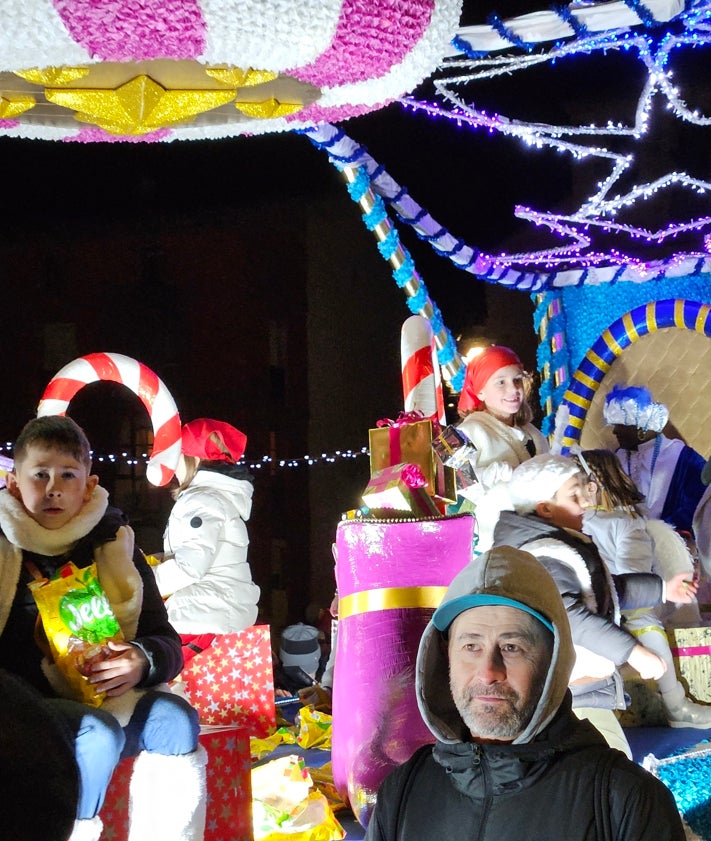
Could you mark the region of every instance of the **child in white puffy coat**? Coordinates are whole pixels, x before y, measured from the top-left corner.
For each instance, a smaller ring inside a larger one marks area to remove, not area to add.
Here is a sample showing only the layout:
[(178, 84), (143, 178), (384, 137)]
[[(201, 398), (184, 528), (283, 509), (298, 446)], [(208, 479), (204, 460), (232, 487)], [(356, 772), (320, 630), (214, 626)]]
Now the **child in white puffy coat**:
[[(663, 521), (650, 519), (644, 516), (642, 505), (644, 498), (627, 474), (622, 469), (614, 453), (608, 450), (584, 450), (578, 460), (597, 487), (597, 505), (583, 513), (583, 530), (593, 541), (612, 574), (655, 572), (665, 579), (678, 572), (693, 570), (693, 562), (682, 537)], [(668, 721), (671, 727), (711, 728), (711, 707), (696, 704), (686, 697), (684, 688), (677, 678), (667, 637), (657, 609), (651, 607), (624, 613), (624, 626), (639, 642), (659, 655), (666, 662), (667, 670), (657, 682)]]
[(163, 560), (154, 570), (160, 592), (165, 598), (170, 621), (182, 638), (186, 659), (194, 652), (206, 648), (215, 634), (236, 632), (253, 625), (256, 620), (260, 589), (253, 581), (248, 559), (249, 540), (246, 523), (251, 511), (254, 480), (245, 466), (237, 464), (246, 446), (247, 436), (229, 424), (206, 417), (187, 423), (182, 430), (182, 453), (176, 474), (180, 483), (164, 536)]

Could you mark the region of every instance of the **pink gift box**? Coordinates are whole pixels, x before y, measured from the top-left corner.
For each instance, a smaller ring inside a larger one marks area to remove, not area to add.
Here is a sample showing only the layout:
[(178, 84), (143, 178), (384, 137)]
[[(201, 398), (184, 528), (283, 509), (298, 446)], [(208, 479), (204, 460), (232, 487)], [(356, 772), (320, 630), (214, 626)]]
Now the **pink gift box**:
[[(436, 516), (441, 513), (424, 487), (425, 480), (418, 466), (411, 464), (403, 463), (383, 468), (375, 472), (372, 476), (362, 496), (364, 504), (372, 510), (382, 509), (409, 512), (417, 516)], [(415, 479), (420, 479), (420, 487), (413, 480), (412, 473), (417, 473)]]

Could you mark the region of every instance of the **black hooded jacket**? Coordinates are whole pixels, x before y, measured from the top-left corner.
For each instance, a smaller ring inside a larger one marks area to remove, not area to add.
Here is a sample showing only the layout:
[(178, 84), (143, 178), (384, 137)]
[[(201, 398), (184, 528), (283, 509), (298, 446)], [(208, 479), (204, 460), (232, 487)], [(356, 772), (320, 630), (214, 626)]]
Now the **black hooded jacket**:
[(367, 841), (603, 841), (681, 841), (685, 838), (671, 792), (659, 781), (609, 746), (589, 722), (579, 720), (571, 713), (569, 696), (554, 720), (531, 744), (438, 743), (421, 748), (410, 760), (387, 777), (379, 791), (377, 805), (366, 834)]
[(660, 781), (608, 745), (592, 724), (573, 715), (568, 683), (575, 656), (566, 612), (552, 577), (534, 556), (504, 546), (484, 554), (457, 575), (441, 604), (471, 593), (524, 603), (549, 620), (554, 632), (554, 649), (540, 698), (526, 728), (511, 742), (476, 742), (468, 731), (454, 703), (448, 681), (448, 653), (432, 621), (424, 631), (417, 658), (416, 687), (421, 715), (437, 742), (421, 748), (382, 782), (365, 841), (605, 841), (683, 841), (685, 836), (672, 794)]

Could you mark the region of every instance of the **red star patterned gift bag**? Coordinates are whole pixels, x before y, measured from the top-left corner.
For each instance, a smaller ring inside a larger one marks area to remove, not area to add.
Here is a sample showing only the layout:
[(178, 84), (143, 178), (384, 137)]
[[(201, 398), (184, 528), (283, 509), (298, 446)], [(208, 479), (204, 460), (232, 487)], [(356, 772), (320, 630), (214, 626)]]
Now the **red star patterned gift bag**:
[(244, 730), (251, 736), (264, 738), (275, 731), (276, 725), (270, 633), (268, 625), (255, 625), (240, 632), (216, 636), (211, 646), (193, 657), (176, 682), (174, 688), (181, 692), (198, 712), (203, 725), (232, 725)]
[[(253, 841), (251, 790), (251, 762), (249, 737), (247, 733), (234, 727), (213, 727), (202, 727), (199, 739), (208, 754), (206, 773), (206, 819), (204, 841)], [(123, 759), (115, 770), (100, 813), (103, 824), (101, 841), (127, 841), (130, 809), (129, 788), (134, 759)]]

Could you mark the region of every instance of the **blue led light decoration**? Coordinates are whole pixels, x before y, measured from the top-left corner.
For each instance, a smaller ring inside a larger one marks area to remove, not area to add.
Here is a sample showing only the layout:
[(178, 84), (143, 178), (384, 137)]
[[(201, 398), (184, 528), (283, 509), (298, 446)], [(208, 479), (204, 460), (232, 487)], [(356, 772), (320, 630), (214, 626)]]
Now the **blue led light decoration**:
[(407, 249), (403, 246), (378, 188), (378, 182), (387, 181), (389, 192), (401, 198), (406, 194), (375, 162), (363, 147), (353, 141), (341, 130), (328, 123), (303, 132), (316, 147), (326, 151), (332, 164), (344, 174), (351, 199), (358, 204), (364, 212), (362, 217), (366, 228), (376, 236), (380, 255), (392, 265), (394, 282), (406, 293), (408, 307), (412, 313), (425, 317), (431, 325), (438, 359), (443, 377), (453, 392), (459, 392), (463, 385), (465, 366), (450, 332), (444, 323), (441, 312), (429, 295), (425, 283), (416, 270), (413, 260)]
[[(507, 21), (493, 14), (486, 26), (461, 29), (454, 38), (452, 53), (431, 80), (439, 102), (429, 102), (409, 96), (401, 100), (403, 107), (468, 128), (515, 139), (530, 149), (553, 149), (575, 162), (596, 161), (606, 171), (575, 212), (565, 215), (519, 205), (515, 216), (546, 228), (560, 239), (551, 247), (538, 251), (490, 254), (450, 232), (413, 199), (364, 148), (333, 125), (321, 124), (302, 131), (352, 183), (368, 186), (355, 201), (368, 197), (364, 221), (378, 236), (381, 255), (395, 265), (394, 279), (409, 294), (416, 290), (410, 308), (430, 301), (408, 254), (403, 254), (393, 219), (408, 226), (439, 255), (480, 280), (539, 296), (572, 289), (654, 281), (663, 286), (692, 275), (701, 281), (711, 275), (711, 206), (687, 218), (662, 221), (654, 229), (619, 220), (622, 214), (672, 190), (690, 195), (704, 209), (711, 186), (707, 172), (695, 173), (681, 165), (648, 181), (628, 185), (638, 153), (650, 142), (650, 120), (664, 107), (675, 119), (703, 130), (711, 124), (711, 116), (689, 103), (674, 81), (674, 61), (692, 51), (711, 50), (711, 0), (620, 0), (616, 2), (576, 3)], [(573, 125), (523, 121), (501, 113), (487, 113), (474, 102), (478, 82), (497, 77), (516, 87), (519, 73), (544, 64), (565, 75), (567, 62), (578, 56), (604, 58), (611, 52), (632, 56), (643, 77), (631, 120)], [(543, 378), (541, 398), (550, 413), (559, 404), (567, 386), (569, 350), (557, 345), (555, 337), (567, 335), (556, 324), (565, 317), (558, 311), (536, 326), (540, 336), (539, 369), (558, 375)], [(636, 240), (652, 246), (673, 243), (672, 254), (659, 259), (641, 259), (629, 250)], [(437, 309), (432, 331), (443, 330), (446, 341), (438, 347), (439, 361), (459, 360)], [(695, 238), (692, 249), (676, 248), (681, 234)], [(595, 244), (602, 237), (615, 246), (602, 249)]]

